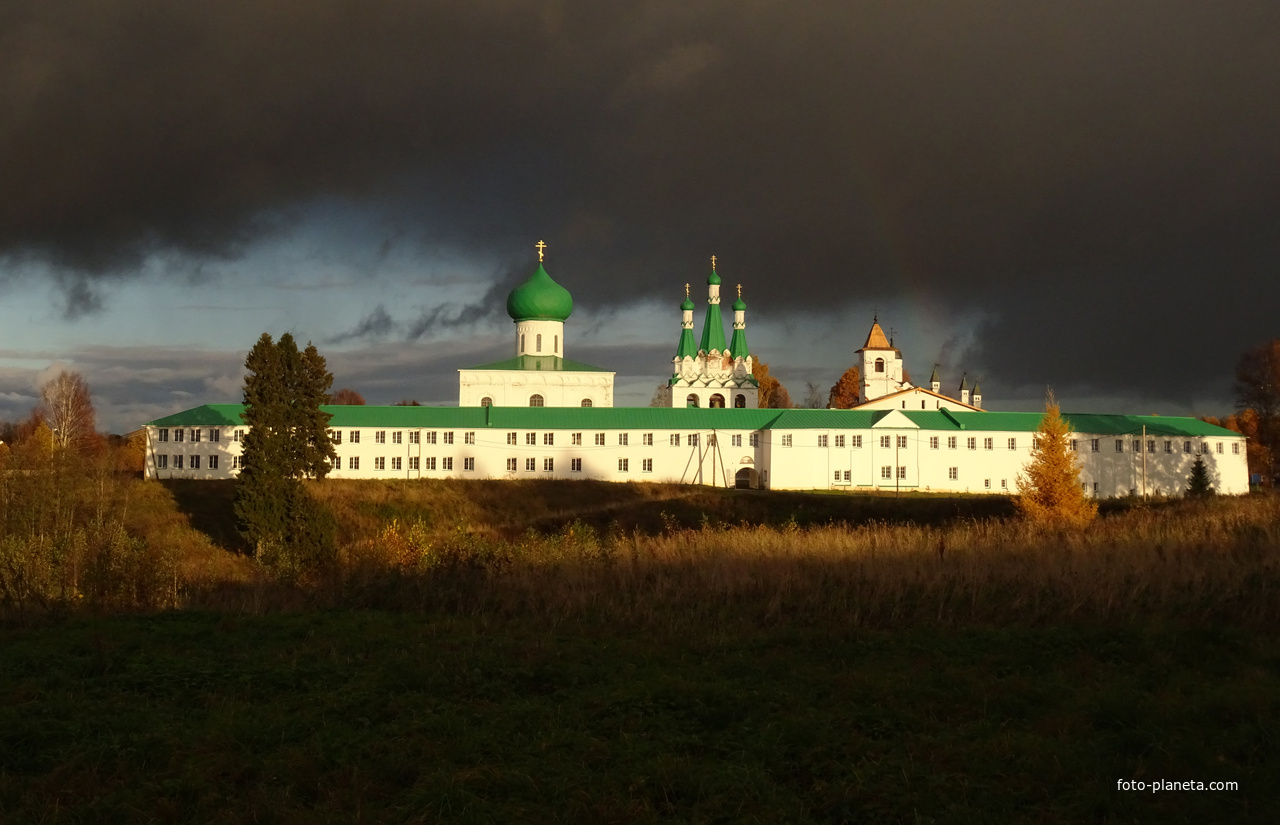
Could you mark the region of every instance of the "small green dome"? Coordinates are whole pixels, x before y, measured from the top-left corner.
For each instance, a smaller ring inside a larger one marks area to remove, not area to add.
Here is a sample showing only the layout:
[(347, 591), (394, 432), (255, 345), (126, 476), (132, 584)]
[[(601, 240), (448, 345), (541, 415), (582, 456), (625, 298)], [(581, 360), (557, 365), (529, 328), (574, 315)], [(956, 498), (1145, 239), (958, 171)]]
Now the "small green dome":
[(707, 282), (708, 285), (717, 285), (721, 284), (721, 280), (715, 270), (713, 269), (708, 277)]
[(567, 289), (552, 280), (540, 263), (536, 271), (523, 283), (512, 290), (507, 299), (507, 312), (514, 321), (539, 320), (565, 321), (572, 311), (573, 305), (572, 297)]
[(695, 305), (691, 298), (687, 297), (686, 298), (679, 307), (684, 311), (692, 311), (695, 309)]
[(746, 311), (746, 304), (744, 300), (739, 296), (732, 305), (732, 309), (735, 311)]

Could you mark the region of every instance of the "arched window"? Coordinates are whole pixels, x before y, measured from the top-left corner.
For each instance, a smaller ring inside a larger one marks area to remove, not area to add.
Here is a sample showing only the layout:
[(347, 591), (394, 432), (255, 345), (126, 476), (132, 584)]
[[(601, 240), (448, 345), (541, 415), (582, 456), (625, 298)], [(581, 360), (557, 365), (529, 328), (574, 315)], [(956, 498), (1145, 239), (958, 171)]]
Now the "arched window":
[(482, 398), (480, 402), (480, 406), (484, 407), (488, 407), (493, 405), (492, 398), (487, 396)]
[(699, 399), (697, 394), (688, 394), (686, 401), (686, 406), (690, 408), (695, 408), (699, 407)]
[(520, 352), (522, 355), (525, 351), (526, 347), (525, 335), (522, 333), (520, 336)]
[(709, 400), (709, 408), (717, 408), (721, 409), (725, 407), (725, 400), (722, 394), (716, 393), (711, 396)]
[(539, 394), (535, 394), (530, 397), (529, 404), (530, 407), (544, 407), (544, 398)]
[(877, 358), (875, 362), (874, 367), (875, 372), (879, 373), (883, 373), (885, 370), (885, 362), (883, 358)]
[(558, 349), (558, 344), (559, 336), (555, 335), (553, 339), (554, 345), (553, 354), (558, 354), (559, 350)]
[(540, 353), (542, 350), (542, 335), (537, 333), (535, 342), (536, 348), (536, 352)]
[(581, 402), (581, 407), (586, 408), (593, 407), (593, 401), (589, 398), (584, 398)]
[(736, 394), (734, 401), (734, 408), (742, 409), (746, 407), (746, 400), (745, 395), (741, 394)]

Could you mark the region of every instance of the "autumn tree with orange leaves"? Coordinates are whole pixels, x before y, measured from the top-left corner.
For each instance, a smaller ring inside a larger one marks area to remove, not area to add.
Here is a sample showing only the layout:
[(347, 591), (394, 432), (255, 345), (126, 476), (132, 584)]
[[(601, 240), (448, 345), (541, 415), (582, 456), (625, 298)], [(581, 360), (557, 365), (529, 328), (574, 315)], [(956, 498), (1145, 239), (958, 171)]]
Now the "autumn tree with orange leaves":
[(1020, 513), (1028, 520), (1052, 526), (1081, 529), (1094, 520), (1097, 514), (1097, 503), (1086, 496), (1080, 481), (1080, 468), (1069, 448), (1070, 422), (1062, 417), (1055, 397), (1051, 390), (1046, 397), (1045, 412), (1035, 437), (1030, 461), (1018, 479), (1020, 493), (1015, 502)]

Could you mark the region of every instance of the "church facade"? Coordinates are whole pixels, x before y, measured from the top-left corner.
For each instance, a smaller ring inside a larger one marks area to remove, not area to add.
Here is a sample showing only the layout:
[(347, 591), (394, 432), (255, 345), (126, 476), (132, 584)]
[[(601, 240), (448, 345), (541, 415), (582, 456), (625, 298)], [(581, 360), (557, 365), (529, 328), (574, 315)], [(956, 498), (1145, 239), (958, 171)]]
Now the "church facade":
[[(330, 477), (391, 480), (428, 478), (487, 479), (545, 478), (650, 481), (776, 489), (821, 489), (1016, 494), (1020, 473), (1030, 459), (1041, 414), (982, 411), (980, 393), (962, 381), (959, 400), (943, 396), (936, 369), (927, 390), (905, 380), (901, 356), (875, 320), (860, 353), (864, 379), (862, 403), (853, 409), (803, 410), (760, 409), (745, 332), (745, 307), (740, 291), (735, 302), (732, 340), (726, 345), (719, 307), (720, 278), (712, 265), (701, 341), (693, 341), (693, 303), (686, 291), (679, 342), (660, 407), (613, 408), (613, 373), (566, 359), (565, 322), (572, 310), (572, 298), (544, 270), (540, 256), (538, 270), (512, 293), (506, 306), (517, 328), (513, 359), (461, 370), (458, 407), (327, 406), (337, 456)], [(1245, 493), (1248, 489), (1244, 436), (1193, 418), (1065, 413), (1085, 492), (1097, 497), (1181, 491), (1197, 457), (1204, 461), (1218, 493)], [(148, 478), (228, 479), (239, 474), (245, 428), (239, 404), (208, 404), (146, 423)]]

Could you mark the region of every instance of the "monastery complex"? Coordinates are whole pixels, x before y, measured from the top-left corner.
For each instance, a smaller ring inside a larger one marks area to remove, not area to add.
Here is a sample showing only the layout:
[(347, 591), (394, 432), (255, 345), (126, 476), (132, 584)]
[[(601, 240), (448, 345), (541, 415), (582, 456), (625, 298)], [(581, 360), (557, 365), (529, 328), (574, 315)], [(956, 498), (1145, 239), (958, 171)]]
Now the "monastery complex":
[[(875, 320), (857, 355), (863, 378), (860, 404), (849, 410), (761, 409), (746, 332), (746, 305), (738, 287), (728, 343), (721, 311), (721, 283), (713, 257), (700, 338), (694, 335), (696, 306), (687, 289), (670, 377), (658, 390), (659, 407), (614, 408), (614, 372), (569, 359), (565, 325), (574, 307), (571, 294), (545, 271), (541, 242), (537, 270), (509, 294), (506, 308), (515, 325), (514, 356), (505, 360), (459, 370), (458, 407), (326, 406), (337, 456), (331, 478), (540, 478), (667, 482), (774, 489), (851, 489), (1012, 494), (1029, 459), (1041, 413), (984, 411), (980, 388), (962, 381), (956, 398), (943, 394), (936, 368), (927, 389), (905, 380), (902, 355)], [(1203, 458), (1216, 491), (1233, 495), (1249, 491), (1243, 435), (1187, 417), (1065, 413), (1085, 492), (1097, 497), (1182, 491), (1197, 455)], [(245, 429), (239, 404), (208, 404), (148, 422), (146, 474), (151, 478), (226, 479), (238, 475)]]

